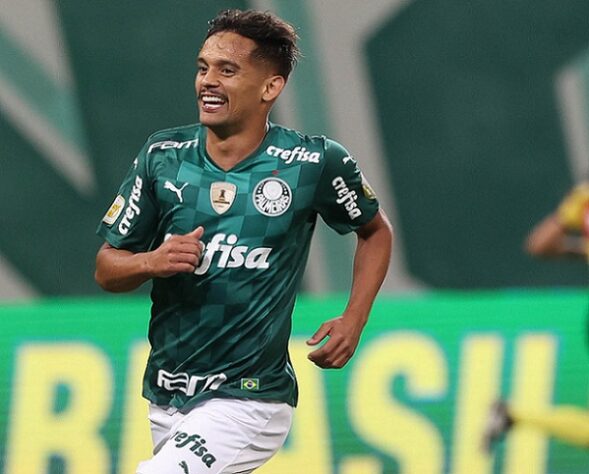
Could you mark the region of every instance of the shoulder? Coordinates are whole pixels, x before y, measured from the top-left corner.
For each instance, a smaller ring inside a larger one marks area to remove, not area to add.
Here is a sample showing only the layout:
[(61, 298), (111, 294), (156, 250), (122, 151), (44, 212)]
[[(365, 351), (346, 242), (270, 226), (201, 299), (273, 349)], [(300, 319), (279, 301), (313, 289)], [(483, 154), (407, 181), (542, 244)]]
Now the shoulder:
[(148, 141), (153, 140), (177, 137), (191, 136), (195, 133), (199, 131), (202, 126), (200, 123), (192, 123), (194, 124), (189, 124), (162, 129), (154, 132), (149, 136)]
[(150, 153), (157, 150), (182, 149), (193, 148), (197, 146), (201, 125), (197, 123), (188, 125), (174, 127), (160, 130), (153, 133), (149, 136), (146, 142), (145, 148), (146, 153)]
[(306, 134), (298, 130), (286, 127), (278, 124), (270, 123), (270, 128), (276, 139), (295, 145), (306, 145), (314, 149), (321, 149), (325, 150), (326, 146), (330, 143), (338, 143), (323, 135), (312, 135)]
[(307, 162), (321, 164), (331, 161), (341, 161), (345, 157), (349, 157), (349, 153), (344, 146), (338, 142), (323, 135), (308, 135), (296, 130), (279, 125), (271, 124), (273, 138), (266, 149), (266, 153), (282, 160), (288, 164), (295, 162)]
[(149, 136), (139, 154), (134, 161), (134, 167), (141, 169), (146, 177), (153, 177), (162, 169), (170, 165), (174, 166), (187, 154), (191, 152), (198, 147), (200, 124), (193, 124), (160, 130), (153, 133)]
[(325, 154), (327, 159), (342, 162), (345, 164), (349, 161), (354, 161), (349, 152), (342, 144), (330, 138), (324, 137), (324, 144)]

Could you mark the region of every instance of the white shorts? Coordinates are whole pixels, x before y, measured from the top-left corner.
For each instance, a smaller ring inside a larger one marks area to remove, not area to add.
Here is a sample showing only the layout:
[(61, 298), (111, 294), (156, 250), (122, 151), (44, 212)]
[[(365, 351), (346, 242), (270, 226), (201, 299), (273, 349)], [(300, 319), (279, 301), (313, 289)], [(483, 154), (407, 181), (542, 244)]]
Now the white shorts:
[(149, 416), (154, 447), (154, 458), (139, 464), (135, 474), (247, 474), (264, 464), (281, 448), (291, 427), (293, 408), (285, 403), (252, 400), (215, 398), (201, 403), (185, 414), (151, 404)]

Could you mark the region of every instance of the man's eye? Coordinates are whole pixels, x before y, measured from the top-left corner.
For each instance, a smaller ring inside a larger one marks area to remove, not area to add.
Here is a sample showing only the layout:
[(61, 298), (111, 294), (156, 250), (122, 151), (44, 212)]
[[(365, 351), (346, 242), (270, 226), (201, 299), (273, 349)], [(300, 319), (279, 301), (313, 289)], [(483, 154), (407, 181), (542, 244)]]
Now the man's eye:
[(234, 70), (230, 68), (223, 68), (221, 72), (225, 75), (232, 75), (234, 74)]

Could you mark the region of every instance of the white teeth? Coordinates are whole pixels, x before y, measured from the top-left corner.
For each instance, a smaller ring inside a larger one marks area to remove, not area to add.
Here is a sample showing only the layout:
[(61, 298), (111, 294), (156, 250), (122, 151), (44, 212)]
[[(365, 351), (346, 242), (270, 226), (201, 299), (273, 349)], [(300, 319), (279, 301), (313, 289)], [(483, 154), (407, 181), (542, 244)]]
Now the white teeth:
[(202, 96), (202, 99), (203, 103), (210, 104), (221, 104), (225, 102), (222, 98), (215, 96)]

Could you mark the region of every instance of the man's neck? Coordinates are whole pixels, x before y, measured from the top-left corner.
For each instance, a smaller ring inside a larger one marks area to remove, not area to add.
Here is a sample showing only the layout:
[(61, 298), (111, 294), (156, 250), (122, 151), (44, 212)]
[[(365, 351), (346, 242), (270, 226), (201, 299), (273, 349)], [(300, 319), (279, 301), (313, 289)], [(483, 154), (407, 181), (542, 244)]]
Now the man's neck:
[(224, 135), (210, 128), (207, 129), (206, 148), (207, 152), (213, 161), (220, 167), (226, 171), (232, 168), (249, 156), (260, 146), (267, 132), (268, 127), (267, 122), (253, 127), (247, 127), (241, 131)]

